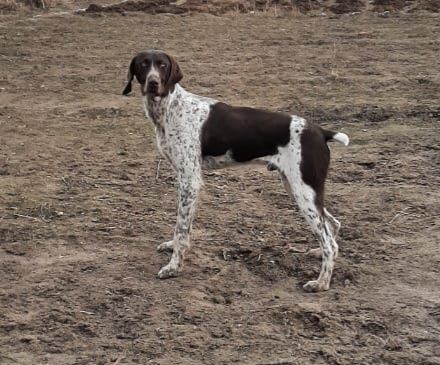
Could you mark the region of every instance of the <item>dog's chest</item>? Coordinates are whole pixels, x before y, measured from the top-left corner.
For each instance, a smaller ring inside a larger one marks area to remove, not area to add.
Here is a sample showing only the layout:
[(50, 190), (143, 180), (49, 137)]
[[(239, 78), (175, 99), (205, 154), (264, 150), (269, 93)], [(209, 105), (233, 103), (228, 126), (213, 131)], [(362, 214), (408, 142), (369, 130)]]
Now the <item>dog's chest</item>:
[(156, 139), (158, 148), (160, 153), (169, 160), (171, 161), (172, 152), (171, 145), (166, 135), (165, 131), (161, 126), (157, 125), (155, 126), (156, 134)]
[(210, 112), (210, 106), (214, 101), (211, 99), (202, 97), (185, 92), (180, 86), (176, 85), (176, 89), (174, 93), (163, 99), (155, 102), (144, 98), (144, 104), (148, 117), (154, 122), (158, 148), (161, 154), (170, 161), (175, 168), (183, 163), (184, 160), (190, 160), (195, 161), (201, 157), (201, 131), (202, 127), (206, 121)]
[(178, 166), (183, 159), (193, 159), (200, 155), (200, 133), (201, 127), (206, 119), (209, 112), (209, 107), (191, 102), (188, 103), (172, 103), (171, 107), (166, 110), (161, 116), (160, 120), (156, 120), (155, 124), (157, 145), (161, 154), (169, 160), (173, 166)]

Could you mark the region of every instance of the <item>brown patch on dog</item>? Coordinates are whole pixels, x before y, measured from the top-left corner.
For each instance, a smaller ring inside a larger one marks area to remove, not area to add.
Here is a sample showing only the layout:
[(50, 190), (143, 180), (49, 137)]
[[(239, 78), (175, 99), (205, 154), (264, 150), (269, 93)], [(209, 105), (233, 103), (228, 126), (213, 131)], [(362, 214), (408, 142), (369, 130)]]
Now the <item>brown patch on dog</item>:
[(302, 132), (301, 137), (301, 148), (302, 158), (300, 167), (303, 179), (305, 183), (312, 187), (316, 194), (315, 203), (319, 211), (323, 214), (324, 200), (324, 187), (330, 160), (330, 152), (326, 142), (332, 138), (335, 133), (330, 131), (326, 131), (314, 124), (308, 123), (306, 127)]
[(168, 94), (169, 92), (174, 90), (174, 88), (175, 84), (176, 84), (182, 80), (183, 76), (183, 75), (177, 62), (173, 57), (167, 54), (166, 55), (168, 58), (170, 63), (170, 67), (168, 73), (165, 83), (165, 93)]
[(245, 162), (257, 158), (269, 155), (275, 155), (278, 151), (278, 147), (286, 145), (290, 139), (290, 129), (291, 117), (286, 114), (244, 107), (234, 107), (220, 102), (213, 105), (208, 118), (202, 128), (201, 138), (202, 148), (202, 156), (219, 156), (224, 155), (227, 151), (231, 152), (233, 158), (238, 162)]

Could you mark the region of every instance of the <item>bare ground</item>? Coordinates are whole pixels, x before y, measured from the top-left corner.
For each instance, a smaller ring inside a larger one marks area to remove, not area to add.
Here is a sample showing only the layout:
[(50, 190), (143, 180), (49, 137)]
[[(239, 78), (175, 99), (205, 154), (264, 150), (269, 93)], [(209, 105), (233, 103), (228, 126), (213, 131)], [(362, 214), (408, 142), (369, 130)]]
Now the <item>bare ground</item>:
[[(439, 213), (440, 21), (438, 14), (421, 13), (381, 17), (370, 13), (357, 16), (319, 17), (236, 14), (220, 17), (204, 14), (180, 16), (134, 14), (91, 16), (52, 16), (36, 18), (13, 13), (0, 19), (0, 364), (351, 364), (440, 365)], [(152, 47), (165, 49), (176, 56), (185, 74), (183, 85), (191, 91), (241, 105), (250, 105), (300, 114), (325, 126), (349, 133), (352, 142), (349, 147), (332, 146), (332, 166), (327, 187), (327, 206), (341, 221), (340, 253), (330, 291), (313, 295), (303, 292), (301, 285), (317, 276), (320, 262), (295, 252), (317, 246), (274, 173), (254, 167), (208, 173), (184, 273), (178, 278), (159, 282), (154, 275), (169, 258), (155, 251), (156, 244), (171, 238), (175, 217), (175, 190), (173, 174), (164, 160), (157, 175), (157, 156), (152, 125), (144, 118), (137, 90), (132, 98), (121, 97), (129, 60), (138, 51)]]

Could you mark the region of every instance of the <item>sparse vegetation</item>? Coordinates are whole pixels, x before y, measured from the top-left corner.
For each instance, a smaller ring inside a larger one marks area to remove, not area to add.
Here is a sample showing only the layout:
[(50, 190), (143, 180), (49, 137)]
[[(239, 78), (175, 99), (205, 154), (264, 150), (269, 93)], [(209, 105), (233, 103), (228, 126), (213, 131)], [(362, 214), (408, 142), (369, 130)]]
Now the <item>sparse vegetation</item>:
[[(156, 14), (163, 13), (181, 14), (188, 12), (206, 12), (219, 15), (234, 12), (245, 13), (252, 12), (271, 12), (277, 15), (289, 13), (292, 15), (329, 12), (336, 14), (343, 14), (370, 11), (378, 12), (391, 11), (415, 11), (422, 10), (434, 12), (440, 12), (440, 0), (414, 0), (410, 1), (400, 0), (376, 0), (372, 2), (365, 0), (256, 0), (182, 0), (178, 1), (170, 0), (148, 0), (108, 1), (98, 0), (89, 2), (88, 12), (111, 12), (122, 13), (128, 11), (137, 11)], [(61, 6), (76, 9), (77, 0), (0, 0), (0, 11), (12, 11), (24, 7), (35, 9), (47, 9)]]
[[(315, 4), (338, 4), (326, 1), (278, 2), (276, 6), (242, 15), (240, 8), (215, 16), (199, 12), (216, 10), (214, 1), (180, 0), (176, 6), (200, 8), (178, 16), (147, 14), (152, 10), (123, 9), (117, 13), (60, 14), (52, 9), (85, 7), (84, 1), (61, 3), (53, 0), (47, 15), (41, 9), (0, 15), (0, 365), (270, 365), (420, 365), (439, 365), (440, 303), (439, 273), (440, 161), (439, 123), (440, 117), (439, 14), (421, 11), (384, 14), (373, 12), (373, 2), (360, 14), (336, 14)], [(328, 128), (346, 132), (352, 140), (348, 148), (331, 145), (332, 160), (327, 187), (327, 207), (341, 220), (340, 251), (330, 291), (307, 295), (300, 285), (318, 275), (320, 262), (302, 254), (317, 244), (284, 189), (278, 174), (260, 166), (207, 172), (183, 276), (165, 281), (156, 280), (156, 273), (169, 258), (156, 252), (157, 244), (171, 239), (176, 217), (175, 173), (164, 159), (159, 166), (153, 123), (146, 120), (140, 105), (138, 84), (130, 97), (121, 97), (132, 55), (147, 48), (162, 48), (175, 55), (184, 73), (183, 85), (187, 90), (234, 104), (259, 107), (299, 115)], [(423, 2), (407, 1), (412, 7)], [(113, 0), (97, 0), (99, 5)]]

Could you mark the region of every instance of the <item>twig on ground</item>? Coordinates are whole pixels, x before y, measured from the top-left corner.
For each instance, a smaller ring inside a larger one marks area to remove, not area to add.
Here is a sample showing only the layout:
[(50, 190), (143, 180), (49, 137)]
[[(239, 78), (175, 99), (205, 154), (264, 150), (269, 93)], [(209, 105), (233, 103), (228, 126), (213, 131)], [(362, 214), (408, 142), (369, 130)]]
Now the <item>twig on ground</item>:
[(82, 313), (89, 315), (94, 315), (94, 313), (92, 312), (80, 310), (79, 312)]
[(96, 181), (95, 184), (96, 185), (116, 186), (129, 186), (134, 184), (132, 183), (121, 183), (113, 181)]
[(158, 180), (159, 178), (160, 166), (162, 159), (159, 159), (157, 163), (156, 170), (156, 174), (155, 179)]
[(14, 213), (14, 217), (15, 216), (23, 218), (26, 218), (35, 220), (40, 221), (40, 218), (30, 216), (26, 215), (18, 214), (19, 213)]
[(289, 245), (287, 249), (283, 252), (283, 255), (285, 255), (289, 252), (299, 253), (304, 254), (308, 251), (304, 250), (302, 250), (290, 245)]
[(121, 354), (113, 364), (114, 365), (118, 365), (122, 359), (123, 359), (127, 356), (125, 354)]
[(406, 211), (412, 207), (408, 207), (402, 210), (403, 211), (398, 211), (396, 215), (387, 223), (385, 224), (390, 225), (400, 216), (403, 215), (407, 215)]

